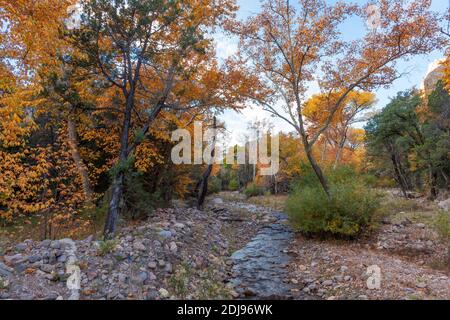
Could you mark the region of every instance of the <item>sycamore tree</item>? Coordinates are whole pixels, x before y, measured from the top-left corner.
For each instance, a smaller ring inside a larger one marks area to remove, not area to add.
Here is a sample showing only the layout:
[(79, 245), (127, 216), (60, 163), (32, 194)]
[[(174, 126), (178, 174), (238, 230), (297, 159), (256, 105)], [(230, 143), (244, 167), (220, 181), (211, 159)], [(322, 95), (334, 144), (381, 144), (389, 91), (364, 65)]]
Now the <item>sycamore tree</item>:
[[(322, 0), (300, 0), (294, 3), (288, 0), (265, 0), (261, 12), (245, 21), (229, 25), (229, 29), (240, 36), (242, 53), (250, 72), (258, 75), (267, 94), (254, 94), (250, 97), (269, 112), (290, 124), (300, 136), (307, 157), (325, 192), (331, 197), (329, 184), (313, 154), (313, 148), (329, 127), (340, 107), (354, 90), (372, 91), (380, 87), (387, 87), (400, 76), (396, 69), (396, 63), (402, 59), (407, 59), (418, 54), (425, 54), (442, 47), (444, 43), (439, 24), (442, 18), (436, 13), (430, 11), (431, 0), (417, 0), (406, 2), (399, 0), (379, 0), (378, 5), (381, 16), (378, 27), (356, 40), (347, 40), (340, 30), (340, 24), (350, 17), (366, 21), (370, 15), (367, 5), (355, 5), (344, 2), (329, 2)], [(308, 122), (305, 118), (304, 110), (307, 90), (314, 81), (319, 85), (320, 92), (331, 104), (324, 109), (325, 119), (319, 129), (310, 134), (308, 130)]]

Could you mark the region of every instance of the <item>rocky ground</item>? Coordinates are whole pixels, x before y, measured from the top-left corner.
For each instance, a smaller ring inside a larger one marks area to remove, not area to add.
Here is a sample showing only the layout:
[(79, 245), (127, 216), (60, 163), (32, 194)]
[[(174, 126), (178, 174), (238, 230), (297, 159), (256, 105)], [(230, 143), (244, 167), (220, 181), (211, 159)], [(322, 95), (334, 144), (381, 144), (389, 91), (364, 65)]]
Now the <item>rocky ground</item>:
[[(225, 193), (209, 200), (206, 210), (201, 212), (179, 203), (172, 208), (157, 210), (145, 221), (123, 227), (115, 240), (104, 242), (89, 238), (78, 241), (68, 239), (38, 242), (29, 240), (16, 244), (11, 243), (0, 247), (0, 299), (230, 299), (235, 298), (326, 299), (450, 299), (450, 285), (448, 263), (448, 246), (442, 242), (431, 227), (413, 214), (403, 212), (385, 218), (379, 230), (357, 242), (342, 242), (307, 239), (284, 227), (284, 217), (266, 206), (252, 204), (236, 193)], [(379, 266), (381, 273), (380, 288), (371, 290), (367, 285), (369, 266)], [(79, 270), (80, 290), (70, 285)]]
[[(227, 282), (231, 266), (230, 257), (233, 252), (242, 247), (255, 235), (262, 226), (271, 220), (270, 211), (256, 206), (231, 202), (225, 203), (220, 198), (211, 200), (207, 209), (203, 212), (180, 205), (174, 208), (157, 210), (148, 220), (137, 225), (123, 228), (117, 238), (108, 242), (96, 241), (90, 238), (81, 241), (61, 240), (36, 242), (29, 239), (21, 243), (5, 245), (0, 256), (0, 299), (160, 299), (179, 298), (194, 299), (231, 298), (239, 296)], [(67, 284), (74, 266), (79, 267), (81, 282), (80, 291), (69, 290)], [(75, 250), (70, 246), (73, 242)]]
[[(388, 216), (383, 219), (382, 224), (377, 231), (356, 242), (350, 242), (324, 241), (305, 238), (299, 235), (291, 244), (289, 251), (293, 257), (289, 266), (292, 276), (291, 283), (295, 284), (294, 292), (303, 292), (320, 298), (333, 300), (340, 299), (450, 299), (450, 275), (449, 246), (438, 235), (430, 223), (437, 210), (421, 199), (407, 201), (409, 211), (405, 212), (393, 210)], [(381, 273), (380, 287), (369, 289), (367, 282), (369, 277), (368, 268), (373, 266), (378, 267)]]

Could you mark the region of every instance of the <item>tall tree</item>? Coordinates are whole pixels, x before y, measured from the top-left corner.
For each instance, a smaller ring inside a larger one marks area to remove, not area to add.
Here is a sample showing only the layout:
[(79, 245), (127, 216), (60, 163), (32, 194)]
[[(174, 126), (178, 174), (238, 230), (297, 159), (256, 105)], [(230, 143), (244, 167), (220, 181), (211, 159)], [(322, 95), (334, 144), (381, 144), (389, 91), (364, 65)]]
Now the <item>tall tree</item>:
[[(241, 48), (250, 65), (250, 70), (260, 76), (265, 87), (271, 94), (262, 97), (255, 94), (252, 98), (275, 116), (281, 118), (294, 127), (301, 137), (304, 149), (307, 157), (325, 192), (331, 197), (330, 190), (327, 180), (313, 154), (313, 148), (333, 120), (335, 115), (350, 93), (357, 89), (368, 91), (390, 84), (399, 77), (395, 67), (397, 61), (418, 54), (424, 54), (443, 46), (439, 24), (441, 17), (429, 10), (431, 0), (417, 0), (406, 3), (401, 0), (390, 1), (384, 0), (378, 1), (381, 18), (378, 28), (359, 39), (347, 42), (340, 33), (339, 25), (349, 16), (356, 15), (365, 20), (369, 18), (365, 5), (359, 6), (339, 2), (331, 4), (323, 0), (299, 0), (294, 7), (289, 0), (268, 0), (263, 3), (262, 12), (244, 22), (231, 25), (229, 29), (241, 36)], [(319, 83), (320, 92), (334, 100), (332, 107), (324, 111), (327, 116), (322, 126), (313, 134), (309, 136), (304, 113), (304, 100), (309, 85), (315, 81)], [(281, 108), (276, 107), (281, 104)]]
[[(112, 174), (111, 198), (104, 233), (107, 238), (114, 233), (119, 215), (124, 187), (125, 172), (132, 162), (134, 152), (149, 132), (154, 122), (162, 111), (169, 109), (180, 111), (186, 111), (204, 104), (202, 100), (190, 101), (190, 105), (182, 104), (174, 93), (180, 81), (186, 80), (193, 81), (191, 77), (196, 68), (210, 59), (210, 41), (205, 38), (206, 31), (222, 22), (236, 9), (233, 2), (228, 0), (214, 1), (192, 0), (153, 0), (133, 1), (119, 0), (113, 1), (105, 0), (82, 1), (84, 11), (81, 28), (73, 33), (73, 46), (85, 54), (88, 65), (92, 66), (94, 71), (100, 73), (115, 87), (121, 92), (121, 107), (120, 145), (118, 159)], [(146, 113), (137, 115), (135, 111), (144, 105)], [(133, 129), (134, 123), (142, 123), (142, 127)]]

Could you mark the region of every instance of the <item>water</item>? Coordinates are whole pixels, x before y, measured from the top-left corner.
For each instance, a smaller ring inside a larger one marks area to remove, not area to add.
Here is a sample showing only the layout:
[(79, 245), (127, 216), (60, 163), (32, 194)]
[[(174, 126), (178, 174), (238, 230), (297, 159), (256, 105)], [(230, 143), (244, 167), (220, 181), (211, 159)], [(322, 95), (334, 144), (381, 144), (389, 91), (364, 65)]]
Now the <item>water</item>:
[(291, 285), (284, 282), (288, 277), (287, 265), (290, 259), (289, 255), (285, 252), (294, 236), (293, 232), (286, 223), (287, 219), (287, 215), (280, 213), (272, 213), (277, 220), (277, 222), (265, 227), (242, 249), (234, 253), (231, 257), (234, 263), (232, 270), (233, 277), (230, 282), (235, 286), (237, 292), (244, 296), (257, 299), (286, 299), (290, 298)]

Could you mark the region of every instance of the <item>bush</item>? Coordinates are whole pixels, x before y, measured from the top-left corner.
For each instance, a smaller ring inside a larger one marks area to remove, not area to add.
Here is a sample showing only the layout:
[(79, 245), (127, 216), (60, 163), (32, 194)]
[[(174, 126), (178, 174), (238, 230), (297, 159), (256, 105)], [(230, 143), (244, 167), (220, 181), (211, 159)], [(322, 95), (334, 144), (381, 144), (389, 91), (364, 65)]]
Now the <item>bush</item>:
[(342, 168), (329, 176), (330, 189), (332, 196), (330, 200), (316, 179), (309, 177), (303, 177), (302, 181), (295, 186), (286, 204), (286, 209), (293, 227), (298, 231), (308, 235), (318, 235), (323, 236), (328, 235), (348, 237), (356, 237), (367, 227), (371, 225), (375, 213), (379, 205), (379, 196), (372, 191), (348, 168)]
[(264, 195), (264, 190), (263, 188), (258, 186), (254, 183), (252, 183), (245, 189), (244, 193), (248, 199), (249, 198)]
[(214, 176), (209, 179), (208, 188), (208, 193), (210, 194), (214, 194), (218, 193), (222, 191), (222, 182), (220, 178)]
[(237, 180), (238, 179), (232, 179), (229, 184), (228, 189), (231, 191), (237, 191), (239, 188), (239, 184)]
[(437, 216), (434, 223), (437, 230), (440, 236), (444, 241), (449, 241), (450, 243), (450, 213), (442, 211)]

